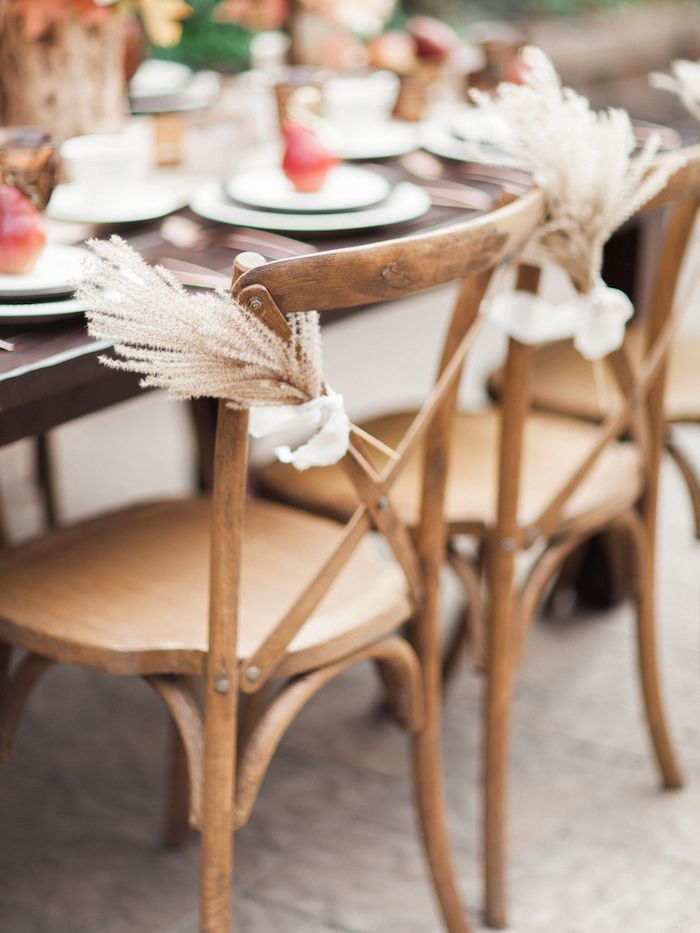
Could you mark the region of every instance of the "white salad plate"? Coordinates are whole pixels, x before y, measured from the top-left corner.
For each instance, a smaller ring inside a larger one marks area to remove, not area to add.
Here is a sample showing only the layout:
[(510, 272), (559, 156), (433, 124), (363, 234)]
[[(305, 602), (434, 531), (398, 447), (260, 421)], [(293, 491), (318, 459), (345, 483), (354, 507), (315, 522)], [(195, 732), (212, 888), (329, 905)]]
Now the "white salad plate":
[(80, 315), (86, 311), (84, 303), (75, 299), (68, 299), (46, 302), (40, 302), (17, 304), (0, 304), (0, 325), (14, 325), (48, 323)]
[(340, 128), (334, 125), (330, 127), (328, 138), (328, 146), (339, 158), (347, 160), (367, 160), (397, 157), (413, 151), (419, 147), (419, 132), (417, 124), (399, 121), (388, 121), (364, 126), (356, 126), (352, 128)]
[(162, 181), (145, 180), (130, 185), (123, 191), (114, 191), (112, 196), (102, 199), (86, 188), (71, 183), (60, 185), (55, 189), (46, 212), (50, 218), (67, 222), (97, 224), (124, 224), (147, 221), (165, 216), (186, 206), (189, 193)]
[(366, 209), (328, 213), (302, 213), (262, 211), (244, 207), (231, 201), (218, 182), (207, 182), (195, 190), (190, 202), (190, 208), (201, 217), (229, 225), (301, 233), (332, 233), (373, 228), (413, 220), (427, 212), (431, 204), (429, 196), (420, 188), (407, 182), (398, 183), (383, 203)]
[(31, 272), (19, 275), (9, 274), (0, 274), (0, 302), (34, 301), (38, 299), (73, 295), (77, 282), (82, 278), (83, 262), (87, 254), (84, 250), (78, 247), (53, 244), (48, 243)]
[(207, 108), (215, 102), (221, 90), (222, 79), (220, 75), (213, 71), (206, 70), (195, 73), (187, 83), (176, 91), (138, 96), (131, 95), (130, 99), (131, 111), (135, 114), (150, 114), (183, 112)]
[(237, 175), (226, 184), (226, 191), (232, 199), (246, 206), (258, 209), (298, 213), (351, 211), (370, 207), (382, 201), (389, 195), (391, 188), (387, 179), (373, 171), (355, 166), (338, 165), (330, 170), (320, 191), (307, 193), (297, 191), (279, 167), (268, 167), (249, 170)]
[(144, 98), (157, 97), (180, 94), (186, 88), (193, 78), (193, 72), (191, 68), (180, 63), (155, 59), (150, 59), (140, 64), (129, 84), (129, 95), (133, 102)]

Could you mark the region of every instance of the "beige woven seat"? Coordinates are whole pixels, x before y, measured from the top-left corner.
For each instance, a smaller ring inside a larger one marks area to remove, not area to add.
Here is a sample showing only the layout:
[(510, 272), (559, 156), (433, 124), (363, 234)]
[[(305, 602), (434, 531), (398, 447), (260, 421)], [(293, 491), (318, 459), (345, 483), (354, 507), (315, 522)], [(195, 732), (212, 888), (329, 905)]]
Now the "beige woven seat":
[[(56, 532), (0, 558), (2, 605), (0, 637), (30, 650), (39, 650), (65, 661), (89, 661), (91, 666), (124, 674), (203, 673), (208, 640), (208, 583), (211, 504), (207, 499), (156, 503), (125, 510), (90, 522), (78, 528)], [(254, 501), (246, 508), (238, 646), (238, 658), (247, 659), (262, 643), (275, 624), (317, 572), (343, 530), (337, 523), (276, 504)], [(404, 577), (394, 562), (383, 556), (368, 538), (360, 546), (314, 614), (290, 644), (279, 673), (284, 676), (335, 660), (395, 629), (411, 612)], [(274, 586), (270, 586), (269, 564), (278, 568)]]
[[(494, 526), (496, 518), (499, 413), (494, 409), (478, 413), (460, 413), (456, 423), (446, 499), (446, 518), (452, 527), (479, 534)], [(523, 472), (520, 491), (520, 525), (527, 526), (534, 522), (551, 497), (552, 491), (573, 473), (595, 438), (596, 428), (583, 422), (547, 414), (535, 414), (527, 419), (523, 453)], [(630, 508), (638, 498), (642, 489), (643, 473), (638, 450), (633, 445), (618, 443), (609, 446), (566, 505), (558, 531), (563, 534), (573, 522), (579, 529), (610, 520)], [(257, 472), (261, 489), (266, 495), (321, 513), (347, 519), (357, 504), (357, 498), (349, 481), (341, 469), (334, 467), (297, 474), (277, 462)], [(408, 522), (415, 524), (418, 519), (420, 457), (415, 455), (396, 485), (394, 501)], [(362, 424), (363, 429), (395, 448), (414, 415), (405, 413), (378, 418)]]
[[(532, 405), (544, 410), (571, 415), (593, 421), (601, 419), (612, 401), (619, 399), (619, 392), (605, 367), (601, 365), (597, 375), (592, 364), (581, 357), (568, 341), (540, 348), (536, 353), (532, 378)], [(671, 348), (668, 380), (666, 390), (665, 409), (667, 421), (680, 424), (700, 422), (700, 338), (684, 336), (676, 339)], [(643, 336), (641, 328), (636, 327), (629, 330), (627, 339), (632, 355), (637, 360), (641, 359)], [(496, 391), (499, 381), (496, 377), (491, 383)]]

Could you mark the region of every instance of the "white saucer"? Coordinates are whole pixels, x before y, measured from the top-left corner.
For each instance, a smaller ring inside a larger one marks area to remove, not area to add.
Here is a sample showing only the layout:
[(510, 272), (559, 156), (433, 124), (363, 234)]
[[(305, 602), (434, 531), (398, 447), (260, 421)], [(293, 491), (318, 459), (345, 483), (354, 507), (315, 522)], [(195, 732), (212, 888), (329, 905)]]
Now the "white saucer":
[(369, 207), (382, 201), (390, 194), (390, 183), (382, 176), (369, 170), (354, 166), (339, 165), (331, 169), (322, 188), (318, 192), (306, 193), (297, 191), (281, 169), (276, 167), (253, 169), (237, 175), (226, 184), (226, 191), (233, 200), (250, 207), (283, 212), (333, 212), (355, 210)]
[(101, 224), (124, 224), (147, 221), (165, 216), (185, 206), (188, 200), (188, 194), (181, 189), (161, 180), (153, 181), (147, 180), (130, 186), (128, 190), (111, 199), (101, 202), (76, 184), (61, 184), (55, 189), (47, 209), (48, 216), (53, 219), (78, 223)]
[(85, 306), (83, 302), (73, 299), (59, 301), (18, 304), (0, 304), (0, 325), (36, 324), (47, 323), (81, 315), (85, 312)]
[(332, 213), (301, 214), (254, 210), (232, 203), (220, 185), (215, 182), (207, 182), (195, 191), (190, 202), (191, 209), (200, 216), (224, 224), (262, 229), (302, 233), (331, 233), (372, 228), (409, 221), (421, 216), (431, 207), (430, 197), (420, 188), (405, 181), (397, 185), (386, 200), (376, 206), (361, 210)]
[(20, 275), (0, 274), (0, 301), (31, 301), (42, 298), (72, 295), (78, 281), (82, 278), (83, 262), (87, 254), (84, 250), (78, 247), (53, 244), (49, 243), (45, 248), (31, 272)]
[(329, 147), (340, 158), (348, 160), (367, 160), (397, 157), (413, 151), (419, 147), (419, 128), (417, 124), (398, 121), (389, 121), (365, 127), (354, 127), (350, 129), (341, 129), (336, 126), (330, 126), (328, 139)]

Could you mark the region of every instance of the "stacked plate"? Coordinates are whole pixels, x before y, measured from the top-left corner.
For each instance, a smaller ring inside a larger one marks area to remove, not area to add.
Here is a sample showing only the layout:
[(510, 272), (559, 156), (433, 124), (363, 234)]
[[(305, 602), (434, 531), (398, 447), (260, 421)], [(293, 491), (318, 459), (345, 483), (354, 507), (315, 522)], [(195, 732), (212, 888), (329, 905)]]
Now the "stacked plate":
[(202, 217), (230, 225), (308, 234), (328, 234), (369, 229), (415, 220), (430, 208), (430, 198), (420, 187), (406, 182), (392, 185), (383, 174), (359, 166), (341, 165), (331, 170), (321, 190), (311, 193), (298, 192), (278, 167), (252, 169), (237, 175), (223, 186), (215, 182), (207, 183), (196, 190), (190, 202), (191, 209)]
[(46, 323), (82, 314), (85, 309), (83, 304), (74, 298), (75, 289), (83, 274), (83, 264), (87, 252), (77, 247), (48, 244), (31, 272), (20, 275), (0, 274), (0, 324)]
[(221, 77), (214, 71), (203, 71), (195, 73), (188, 67), (178, 63), (153, 59), (145, 62), (139, 67), (129, 86), (129, 96), (132, 113), (144, 114), (149, 113), (181, 112), (205, 108), (214, 103), (221, 90)]

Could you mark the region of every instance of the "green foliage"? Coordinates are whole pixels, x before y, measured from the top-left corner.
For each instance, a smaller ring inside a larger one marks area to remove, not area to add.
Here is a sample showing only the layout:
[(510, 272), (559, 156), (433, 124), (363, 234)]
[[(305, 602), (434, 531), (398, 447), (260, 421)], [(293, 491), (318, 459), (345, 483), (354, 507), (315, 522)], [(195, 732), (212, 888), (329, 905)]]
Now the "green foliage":
[(212, 22), (211, 15), (217, 4), (217, 0), (188, 0), (195, 11), (192, 16), (184, 22), (181, 42), (172, 49), (153, 49), (156, 57), (179, 61), (194, 67), (213, 67), (223, 71), (236, 71), (246, 67), (249, 61), (249, 48), (250, 34), (248, 30), (235, 24)]

